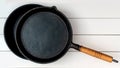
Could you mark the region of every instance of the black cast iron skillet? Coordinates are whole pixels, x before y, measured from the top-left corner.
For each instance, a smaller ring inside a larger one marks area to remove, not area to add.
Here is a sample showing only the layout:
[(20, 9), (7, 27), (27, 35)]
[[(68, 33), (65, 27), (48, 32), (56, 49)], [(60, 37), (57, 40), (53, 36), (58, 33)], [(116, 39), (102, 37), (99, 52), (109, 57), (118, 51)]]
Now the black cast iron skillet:
[(4, 34), (5, 40), (8, 46), (11, 50), (13, 52), (18, 56), (25, 59), (25, 58), (19, 51), (16, 45), (15, 38), (14, 37), (14, 33), (16, 32), (14, 32), (16, 28), (15, 26), (18, 20), (24, 13), (33, 8), (38, 7), (43, 7), (40, 5), (34, 4), (30, 4), (28, 5), (24, 5), (14, 10), (9, 16), (6, 21), (4, 28)]
[(110, 56), (106, 55), (94, 50), (81, 46), (72, 42), (72, 29), (70, 23), (64, 14), (63, 15), (60, 11), (59, 12), (55, 6), (51, 7), (47, 7), (33, 4), (29, 4), (24, 6), (23, 6), (15, 10), (8, 18), (6, 22), (4, 31), (5, 39), (9, 47), (14, 53), (20, 57), (31, 60), (32, 61), (40, 63), (46, 63), (54, 61), (60, 58), (67, 52), (69, 48), (73, 48), (80, 51), (95, 57), (102, 59), (106, 61), (110, 62), (114, 61), (117, 62), (119, 62), (115, 60)]

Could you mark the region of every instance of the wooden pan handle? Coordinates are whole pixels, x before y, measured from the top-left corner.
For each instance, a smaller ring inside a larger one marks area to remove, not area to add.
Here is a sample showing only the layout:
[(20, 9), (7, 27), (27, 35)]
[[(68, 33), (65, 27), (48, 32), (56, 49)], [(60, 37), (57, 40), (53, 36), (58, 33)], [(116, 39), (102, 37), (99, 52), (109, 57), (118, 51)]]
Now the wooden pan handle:
[(79, 44), (74, 44), (73, 42), (72, 48), (76, 49), (82, 52), (92, 56), (106, 61), (111, 63), (113, 61), (117, 63), (118, 63), (118, 61), (114, 59), (113, 58), (113, 57), (102, 53), (89, 48), (82, 46), (77, 45)]
[(100, 59), (104, 60), (108, 62), (112, 62), (113, 58), (113, 57), (110, 56), (99, 52), (86, 47), (81, 46), (79, 49), (80, 51), (87, 54)]

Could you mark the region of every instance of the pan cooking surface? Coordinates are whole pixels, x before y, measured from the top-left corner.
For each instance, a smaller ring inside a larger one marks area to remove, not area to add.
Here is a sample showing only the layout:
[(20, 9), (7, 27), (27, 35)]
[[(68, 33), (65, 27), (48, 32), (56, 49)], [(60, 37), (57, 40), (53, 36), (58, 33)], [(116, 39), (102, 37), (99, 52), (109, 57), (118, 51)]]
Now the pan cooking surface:
[(35, 57), (44, 59), (48, 59), (56, 56), (62, 52), (66, 45), (68, 40), (68, 31), (66, 25), (62, 19), (60, 17), (53, 13), (49, 12), (40, 12), (36, 13), (30, 16), (25, 22), (22, 28), (21, 35), (22, 42), (24, 46), (24, 47), (28, 52), (29, 53)]

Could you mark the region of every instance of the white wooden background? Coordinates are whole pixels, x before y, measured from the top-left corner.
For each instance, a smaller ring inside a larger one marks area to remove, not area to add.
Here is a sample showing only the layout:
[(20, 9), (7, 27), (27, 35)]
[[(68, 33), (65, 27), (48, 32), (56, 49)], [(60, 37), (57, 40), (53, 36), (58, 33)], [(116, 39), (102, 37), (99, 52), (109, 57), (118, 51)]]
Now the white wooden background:
[(30, 61), (22, 59), (13, 54), (8, 48), (4, 40), (3, 34), (3, 30), (5, 22), (9, 14), (16, 8), (22, 5), (30, 3), (41, 4), (41, 5), (52, 6), (54, 5), (68, 17), (70, 21), (73, 28), (74, 35), (72, 36), (74, 37), (73, 40), (75, 43), (81, 44), (85, 46), (89, 47), (107, 54), (112, 55), (112, 56), (120, 61), (120, 0), (0, 0), (0, 68), (34, 68), (41, 67), (39, 68), (45, 67), (50, 68), (55, 67), (65, 67), (74, 68), (72, 67), (81, 68), (120, 68), (120, 63), (116, 64), (117, 63), (109, 63), (92, 57), (77, 51), (70, 49), (65, 56), (58, 60), (58, 61), (48, 64), (40, 64), (34, 63)]

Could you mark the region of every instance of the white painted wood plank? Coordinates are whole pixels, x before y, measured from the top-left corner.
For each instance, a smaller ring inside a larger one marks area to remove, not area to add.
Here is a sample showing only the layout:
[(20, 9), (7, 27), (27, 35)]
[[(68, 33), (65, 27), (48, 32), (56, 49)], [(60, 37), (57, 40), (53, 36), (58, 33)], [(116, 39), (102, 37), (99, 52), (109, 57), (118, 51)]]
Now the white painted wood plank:
[(0, 6), (1, 10), (0, 13), (0, 17), (8, 17), (9, 14), (16, 8), (24, 4), (33, 3), (35, 3), (45, 5), (50, 6), (54, 5), (58, 7), (58, 9), (64, 13), (67, 17), (72, 18), (120, 18), (120, 8), (119, 10), (120, 3), (119, 5), (120, 1), (120, 0), (78, 0), (80, 1), (76, 0), (0, 0)]
[(4, 26), (6, 19), (0, 19), (0, 35), (3, 34)]
[(120, 19), (70, 19), (71, 24), (73, 29), (73, 33), (76, 34), (120, 34), (120, 29), (119, 31), (120, 27)]
[[(87, 47), (100, 51), (120, 51), (120, 42), (119, 44), (120, 40), (120, 36), (88, 36), (74, 35), (73, 39), (73, 43), (74, 42), (78, 44), (80, 44)], [(1, 43), (0, 47), (0, 51), (9, 51), (9, 50), (4, 40), (3, 35), (0, 35), (0, 45)], [(75, 50), (69, 50), (72, 51), (77, 51)]]
[[(42, 64), (34, 63), (30, 61), (22, 59), (16, 56), (10, 52), (0, 52), (0, 67), (3, 68), (10, 68), (8, 67), (13, 68), (18, 68), (16, 67), (20, 68), (18, 67), (22, 68), (22, 67), (26, 68), (33, 67), (33, 68), (38, 67), (62, 67), (66, 68), (67, 67), (71, 68), (75, 67), (80, 68), (78, 67), (91, 68), (120, 68), (120, 64), (118, 63), (119, 64), (115, 63), (109, 63), (99, 59), (92, 57), (82, 53), (76, 52), (69, 52), (60, 59), (55, 62), (47, 64)], [(108, 53), (107, 54), (115, 56), (113, 57), (120, 61), (120, 53)]]
[(0, 35), (0, 51), (9, 51), (9, 49), (4, 39), (4, 36), (2, 35)]
[[(73, 29), (73, 33), (76, 34), (120, 34), (120, 29), (119, 31), (120, 27), (120, 19), (69, 19), (72, 27)], [(3, 30), (5, 22), (6, 19), (0, 19), (0, 34), (3, 34)]]
[(86, 36), (76, 35), (78, 36), (74, 35), (73, 39), (74, 43), (80, 44), (87, 47), (100, 51), (120, 51), (120, 42), (119, 44), (120, 40), (120, 36)]

